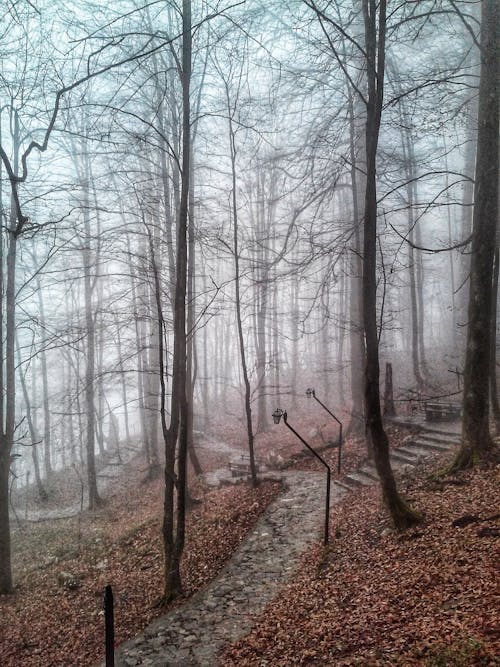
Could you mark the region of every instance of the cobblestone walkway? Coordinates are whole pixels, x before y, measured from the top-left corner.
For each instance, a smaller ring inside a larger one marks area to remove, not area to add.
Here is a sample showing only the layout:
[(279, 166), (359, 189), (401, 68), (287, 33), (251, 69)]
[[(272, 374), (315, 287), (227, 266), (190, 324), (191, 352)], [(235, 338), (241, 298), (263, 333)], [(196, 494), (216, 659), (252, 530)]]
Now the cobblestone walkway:
[[(152, 623), (142, 635), (121, 646), (117, 652), (116, 663), (118, 667), (140, 665), (159, 667), (187, 667), (216, 665), (216, 656), (225, 644), (233, 642), (248, 632), (253, 620), (276, 594), (279, 588), (290, 579), (299, 557), (310, 542), (323, 536), (326, 476), (321, 473), (290, 471), (282, 474), (287, 488), (269, 507), (221, 574), (210, 584), (184, 605)], [(346, 491), (333, 482), (331, 501), (333, 505)]]
[[(273, 502), (235, 554), (221, 575), (184, 605), (152, 623), (142, 635), (121, 646), (117, 652), (116, 665), (122, 667), (141, 665), (153, 667), (209, 667), (217, 665), (217, 655), (224, 646), (237, 640), (250, 630), (252, 622), (275, 596), (281, 586), (291, 579), (299, 557), (313, 540), (321, 539), (323, 535), (326, 479), (323, 473), (288, 471), (281, 474), (288, 490)], [(403, 426), (417, 426), (418, 433), (408, 437), (403, 445), (391, 452), (392, 465), (395, 470), (410, 469), (424, 458), (456, 447), (459, 440), (459, 428), (457, 423), (433, 425), (418, 421), (398, 420)], [(378, 477), (373, 465), (366, 464), (355, 471), (345, 475), (341, 483), (333, 482), (331, 498), (332, 505), (351, 489), (376, 483)]]

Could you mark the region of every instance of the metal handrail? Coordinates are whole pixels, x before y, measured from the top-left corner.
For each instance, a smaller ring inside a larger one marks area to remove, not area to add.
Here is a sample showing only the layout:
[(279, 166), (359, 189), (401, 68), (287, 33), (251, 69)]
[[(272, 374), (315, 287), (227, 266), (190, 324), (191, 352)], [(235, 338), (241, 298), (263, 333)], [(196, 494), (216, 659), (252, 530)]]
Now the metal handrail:
[(317, 397), (313, 388), (308, 388), (306, 391), (306, 396), (308, 397), (312, 396), (329, 414), (339, 425), (338, 452), (337, 472), (340, 474), (341, 468), (342, 444), (343, 444), (343, 424), (329, 408), (319, 399)]

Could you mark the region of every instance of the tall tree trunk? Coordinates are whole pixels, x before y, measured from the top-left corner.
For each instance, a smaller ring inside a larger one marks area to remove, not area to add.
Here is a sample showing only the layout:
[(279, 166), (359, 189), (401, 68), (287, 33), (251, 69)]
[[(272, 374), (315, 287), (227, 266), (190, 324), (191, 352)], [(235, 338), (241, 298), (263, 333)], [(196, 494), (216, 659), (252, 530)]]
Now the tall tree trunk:
[[(414, 247), (415, 241), (415, 225), (414, 208), (416, 204), (415, 171), (415, 161), (411, 134), (409, 128), (405, 126), (402, 134), (403, 158), (407, 183), (407, 212), (409, 251), (408, 274), (409, 279), (411, 324), (410, 347), (413, 373), (418, 391), (423, 391), (424, 381), (420, 369), (419, 346), (420, 332), (419, 321), (422, 313), (419, 309), (417, 294), (417, 266), (416, 251)], [(404, 125), (409, 121), (404, 117)]]
[(195, 276), (196, 260), (194, 200), (194, 163), (192, 147), (190, 166), (191, 171), (190, 178), (191, 186), (189, 196), (188, 245), (187, 325), (187, 379), (188, 417), (187, 431), (188, 435), (188, 454), (196, 476), (200, 476), (203, 471), (195, 449), (194, 438), (194, 395), (196, 376), (196, 351), (195, 324), (196, 320), (195, 307)]
[(384, 500), (397, 529), (403, 529), (417, 522), (419, 518), (408, 506), (398, 493), (389, 457), (389, 443), (382, 421), (380, 399), (377, 312), (376, 290), (377, 222), (376, 158), (382, 110), (385, 48), (386, 1), (381, 0), (377, 7), (375, 0), (363, 0), (363, 10), (365, 22), (365, 42), (367, 57), (367, 76), (368, 88), (366, 138), (366, 152), (367, 172), (364, 219), (363, 286), (363, 317), (366, 347), (365, 390), (365, 416), (373, 447), (375, 465), (380, 479)]
[(279, 398), (281, 395), (281, 371), (280, 348), (279, 321), (279, 311), (280, 307), (279, 288), (276, 273), (274, 278), (273, 301), (272, 335), (273, 364), (274, 366), (274, 394)]
[(257, 387), (257, 430), (259, 433), (264, 432), (269, 429), (269, 420), (267, 414), (267, 379), (266, 368), (267, 356), (266, 333), (266, 323), (268, 306), (269, 288), (266, 275), (259, 283), (256, 287), (258, 294), (256, 301), (258, 305), (256, 316), (256, 342), (257, 340), (256, 355)]
[[(46, 479), (49, 479), (52, 472), (51, 457), (51, 418), (49, 400), (48, 377), (47, 365), (45, 347), (44, 341), (40, 353), (42, 382), (43, 400), (44, 430), (44, 434), (43, 438), (44, 446), (43, 450), (44, 454), (44, 469)], [(45, 313), (42, 289), (38, 273), (36, 279), (38, 301), (39, 311), (40, 325), (43, 331), (45, 331)]]
[(499, 93), (498, 76), (499, 66), (498, 43), (498, 27), (500, 23), (500, 10), (497, 0), (484, 0), (481, 4), (481, 64), (479, 93), (478, 130), (471, 256), (467, 338), (464, 374), (462, 444), (451, 469), (460, 469), (472, 466), (482, 458), (493, 446), (489, 428), (489, 400), (490, 396), (492, 316), (494, 263), (498, 223), (498, 178), (499, 160), (498, 149)]
[[(187, 245), (187, 238), (189, 206), (191, 137), (190, 104), (191, 61), (192, 55), (191, 12), (191, 0), (183, 0), (182, 18), (183, 26), (181, 69), (180, 73), (182, 89), (182, 144), (181, 189), (177, 234), (176, 275), (174, 309), (174, 340), (171, 409), (171, 422), (165, 440), (165, 489), (163, 527), (164, 565), (164, 601), (166, 602), (178, 596), (182, 591), (180, 564), (185, 538), (186, 486), (186, 474), (188, 431), (188, 407), (186, 379), (187, 375), (186, 342)], [(178, 457), (176, 482), (174, 475), (175, 451), (178, 440)], [(176, 491), (176, 513), (174, 518), (174, 486)]]
[(291, 297), (291, 333), (290, 335), (292, 343), (291, 365), (290, 372), (291, 398), (291, 404), (292, 410), (297, 410), (299, 363), (299, 319), (300, 315), (299, 302), (299, 293), (300, 289), (298, 272), (294, 272), (292, 276)]
[[(349, 118), (350, 159), (351, 163), (350, 175), (352, 192), (353, 220), (354, 220), (353, 247), (351, 253), (350, 282), (350, 310), (349, 317), (350, 355), (351, 419), (345, 434), (361, 435), (364, 433), (363, 374), (363, 365), (366, 353), (363, 326), (362, 299), (362, 237), (360, 204), (363, 200), (363, 195), (366, 189), (366, 166), (363, 159), (361, 166), (356, 146), (361, 141), (355, 122), (353, 94), (349, 92), (348, 102)], [(371, 448), (368, 444), (368, 453), (371, 457)], [(366, 151), (364, 140), (362, 148)]]
[(495, 252), (493, 282), (492, 307), (491, 332), (491, 342), (490, 375), (491, 397), (492, 413), (495, 425), (496, 436), (500, 435), (500, 403), (498, 390), (497, 355), (497, 340), (498, 295), (499, 279), (499, 256), (498, 239)]
[[(106, 399), (104, 388), (104, 329), (103, 312), (101, 307), (96, 309), (94, 316), (97, 323), (97, 336), (96, 355), (97, 359), (96, 378), (97, 401), (96, 412), (96, 436), (99, 453), (101, 457), (105, 454), (104, 415), (104, 407)], [(102, 305), (102, 291), (99, 287), (98, 292), (98, 303)]]
[[(137, 391), (139, 415), (141, 430), (141, 442), (148, 466), (153, 463), (149, 439), (149, 434), (148, 421), (146, 411), (146, 398), (147, 360), (146, 345), (145, 341), (146, 337), (145, 331), (146, 323), (146, 298), (144, 293), (145, 285), (145, 275), (138, 278), (134, 267), (131, 262), (130, 268), (132, 307), (134, 315), (134, 329), (136, 342), (137, 358)], [(132, 258), (129, 236), (127, 236), (127, 252), (129, 257)], [(141, 292), (140, 297), (138, 294), (138, 281)]]
[(5, 350), (5, 387), (4, 391), (5, 399), (5, 421), (3, 431), (0, 435), (0, 593), (7, 593), (12, 591), (9, 506), (9, 478), (11, 463), (11, 453), (14, 442), (16, 393), (15, 382), (15, 364), (16, 272), (17, 238), (14, 230), (16, 222), (13, 203), (12, 205), (7, 256), (7, 271), (5, 301), (6, 309)]
[(84, 291), (86, 334), (86, 355), (85, 388), (86, 430), (86, 448), (88, 495), (88, 505), (90, 510), (95, 509), (101, 502), (98, 492), (95, 459), (95, 436), (96, 424), (95, 401), (95, 319), (92, 304), (92, 267), (90, 245), (91, 241), (89, 211), (88, 206), (84, 206), (83, 217), (84, 215), (85, 243), (83, 252), (84, 264)]
[(31, 451), (37, 489), (40, 500), (45, 501), (48, 499), (48, 495), (43, 485), (40, 473), (40, 469), (38, 453), (38, 447), (39, 437), (32, 417), (32, 413), (30, 397), (27, 389), (26, 382), (22, 367), (22, 363), (19, 343), (16, 336), (18, 367), (18, 374), (23, 394), (26, 410), (26, 418), (31, 441)]
[[(17, 206), (18, 198), (18, 181), (11, 179), (11, 195), (9, 225), (7, 232), (8, 240), (6, 263), (5, 296), (5, 367), (4, 384), (0, 388), (0, 396), (2, 423), (0, 425), (0, 594), (12, 592), (11, 545), (9, 507), (9, 480), (12, 448), (14, 443), (15, 427), (16, 390), (15, 379), (15, 343), (16, 321), (16, 269), (18, 226), (22, 224), (21, 213)], [(14, 162), (14, 175), (18, 172), (20, 132), (18, 114), (13, 110), (14, 122), (13, 144)], [(4, 331), (2, 329), (0, 337), (3, 338)]]
[(123, 350), (121, 333), (120, 328), (120, 323), (117, 315), (115, 315), (116, 337), (118, 360), (118, 364), (120, 379), (122, 397), (125, 431), (125, 438), (128, 447), (130, 444), (130, 428), (128, 402), (128, 392), (125, 368), (123, 362)]
[(148, 473), (148, 478), (153, 479), (161, 472), (159, 461), (159, 421), (159, 417), (160, 375), (159, 360), (161, 356), (164, 362), (166, 360), (163, 354), (164, 342), (162, 338), (164, 334), (163, 326), (158, 326), (158, 300), (160, 304), (160, 313), (162, 299), (160, 283), (161, 267), (161, 259), (155, 253), (155, 248), (159, 243), (156, 229), (154, 225), (152, 230), (148, 229), (149, 253), (148, 258), (148, 274), (150, 269), (155, 277), (152, 286), (148, 275), (145, 287), (147, 294), (146, 308), (151, 322), (148, 330), (149, 341), (144, 350), (146, 362), (147, 373), (145, 379), (145, 398), (149, 447), (150, 447), (151, 461)]
[(238, 234), (238, 216), (236, 170), (236, 160), (237, 148), (232, 113), (232, 107), (227, 83), (226, 86), (226, 97), (228, 116), (228, 125), (231, 165), (232, 189), (231, 195), (233, 226), (233, 250), (235, 273), (235, 304), (241, 369), (245, 388), (245, 395), (244, 399), (247, 436), (252, 483), (255, 488), (258, 484), (254, 450), (254, 436), (252, 420), (251, 399), (251, 390), (246, 358), (241, 306), (239, 241)]

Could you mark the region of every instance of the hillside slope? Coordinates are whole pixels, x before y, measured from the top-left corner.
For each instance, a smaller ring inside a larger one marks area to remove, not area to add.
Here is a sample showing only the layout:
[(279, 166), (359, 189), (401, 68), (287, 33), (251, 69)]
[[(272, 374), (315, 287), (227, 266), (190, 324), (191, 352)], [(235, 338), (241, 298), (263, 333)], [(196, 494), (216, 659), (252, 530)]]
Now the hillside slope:
[(452, 478), (439, 478), (432, 474), (446, 462), (442, 457), (427, 463), (412, 473), (412, 479), (402, 479), (401, 484), (412, 504), (425, 514), (425, 523), (406, 534), (398, 534), (391, 529), (376, 486), (349, 493), (332, 518), (337, 534), (327, 551), (317, 546), (304, 555), (302, 566), (295, 579), (265, 611), (250, 634), (227, 651), (219, 663), (225, 667), (312, 665), (445, 666), (500, 665), (498, 572), (499, 558), (499, 465), (467, 472)]

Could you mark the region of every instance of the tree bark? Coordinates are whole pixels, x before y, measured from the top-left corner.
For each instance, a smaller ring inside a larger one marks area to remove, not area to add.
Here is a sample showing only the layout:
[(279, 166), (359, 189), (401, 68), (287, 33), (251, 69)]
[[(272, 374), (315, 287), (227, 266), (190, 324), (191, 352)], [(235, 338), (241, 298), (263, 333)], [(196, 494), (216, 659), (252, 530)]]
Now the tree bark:
[(83, 212), (85, 229), (85, 247), (83, 251), (84, 262), (84, 290), (86, 333), (86, 354), (85, 387), (86, 431), (86, 448), (88, 495), (88, 506), (90, 510), (95, 509), (101, 502), (98, 492), (97, 483), (95, 457), (95, 431), (96, 425), (95, 402), (95, 321), (92, 309), (92, 289), (90, 249), (90, 225), (88, 208), (86, 205)]
[(490, 371), (491, 351), (494, 259), (498, 221), (498, 169), (499, 165), (498, 144), (499, 104), (498, 75), (499, 67), (498, 44), (499, 8), (497, 0), (484, 0), (482, 4), (481, 31), (481, 62), (479, 94), (477, 154), (476, 159), (475, 188), (471, 256), (467, 338), (464, 374), (462, 445), (452, 466), (453, 470), (471, 467), (480, 461), (494, 447), (489, 428)]
[[(18, 182), (11, 179), (11, 194), (6, 265), (5, 298), (5, 373), (2, 377), (4, 383), (0, 388), (0, 397), (2, 421), (0, 425), (0, 594), (12, 592), (11, 545), (9, 507), (9, 480), (12, 448), (14, 443), (16, 394), (15, 375), (16, 294), (16, 271), (17, 241), (18, 237), (17, 228), (21, 223), (21, 213), (16, 206), (18, 199)], [(14, 171), (17, 175), (18, 168), (20, 136), (18, 114), (14, 111), (14, 131), (13, 135)]]
[(377, 6), (375, 0), (363, 0), (363, 10), (365, 22), (365, 36), (367, 59), (367, 75), (368, 89), (366, 135), (366, 155), (367, 171), (364, 218), (363, 271), (363, 318), (366, 348), (365, 387), (365, 416), (373, 447), (375, 465), (380, 479), (384, 500), (397, 529), (403, 529), (416, 523), (419, 519), (418, 515), (412, 511), (398, 493), (389, 457), (389, 442), (383, 426), (380, 402), (378, 336), (376, 299), (377, 215), (376, 160), (382, 109), (385, 49), (386, 2), (382, 0)]
[[(362, 248), (362, 237), (360, 208), (366, 186), (366, 177), (360, 176), (366, 169), (366, 164), (359, 165), (359, 157), (356, 146), (361, 140), (355, 123), (354, 104), (352, 91), (350, 91), (348, 101), (349, 118), (350, 156), (351, 165), (350, 174), (351, 181), (354, 228), (353, 236), (354, 246), (351, 253), (350, 272), (350, 304), (349, 319), (350, 355), (351, 419), (345, 434), (363, 435), (364, 408), (363, 395), (363, 363), (366, 355), (363, 325), (362, 300), (362, 275), (363, 271), (361, 254)], [(362, 149), (367, 153), (364, 139)], [(370, 446), (367, 454), (372, 455)]]
[(491, 335), (490, 383), (492, 414), (494, 420), (496, 435), (500, 436), (500, 405), (498, 389), (497, 366), (497, 327), (498, 305), (499, 265), (500, 256), (497, 239), (497, 246), (495, 252), (493, 282), (492, 306)]
[[(43, 438), (44, 446), (44, 469), (46, 479), (49, 480), (52, 473), (51, 454), (51, 419), (49, 399), (48, 378), (46, 355), (44, 343), (42, 343), (43, 347), (40, 353), (42, 379), (43, 399), (44, 429), (44, 434)], [(41, 327), (45, 332), (45, 313), (42, 287), (38, 274), (36, 280), (40, 323)]]
[[(165, 443), (165, 492), (163, 526), (164, 562), (164, 603), (168, 602), (182, 593), (182, 585), (180, 571), (180, 563), (185, 540), (186, 486), (186, 473), (188, 434), (188, 419), (186, 337), (187, 248), (187, 238), (189, 207), (191, 136), (190, 105), (190, 90), (192, 47), (191, 6), (190, 0), (183, 0), (182, 11), (183, 30), (182, 47), (182, 60), (180, 73), (182, 89), (182, 151), (181, 184), (177, 236), (175, 297), (174, 304), (174, 341), (171, 410), (171, 419)], [(177, 476), (174, 482), (175, 451), (178, 440)], [(176, 512), (174, 518), (174, 485), (176, 492)]]
[(26, 410), (26, 418), (31, 441), (31, 450), (33, 465), (35, 476), (35, 482), (40, 500), (45, 501), (48, 499), (48, 495), (43, 485), (41, 478), (37, 444), (40, 440), (32, 417), (31, 403), (22, 367), (19, 343), (16, 339), (17, 348), (18, 370), (18, 374), (23, 394)]
[(252, 483), (255, 488), (258, 483), (254, 451), (254, 438), (251, 403), (251, 389), (247, 366), (242, 317), (240, 286), (240, 263), (239, 250), (238, 227), (237, 187), (236, 178), (236, 159), (237, 149), (228, 84), (226, 82), (226, 97), (228, 116), (228, 128), (230, 148), (232, 187), (231, 199), (232, 203), (233, 233), (233, 250), (235, 273), (235, 303), (238, 337), (241, 367), (245, 389), (245, 395), (244, 400), (247, 436)]

